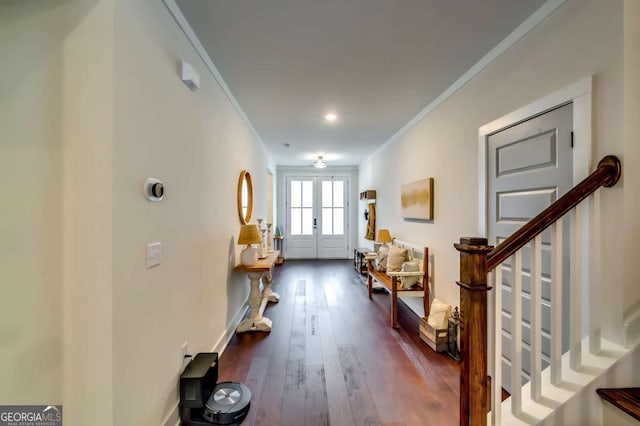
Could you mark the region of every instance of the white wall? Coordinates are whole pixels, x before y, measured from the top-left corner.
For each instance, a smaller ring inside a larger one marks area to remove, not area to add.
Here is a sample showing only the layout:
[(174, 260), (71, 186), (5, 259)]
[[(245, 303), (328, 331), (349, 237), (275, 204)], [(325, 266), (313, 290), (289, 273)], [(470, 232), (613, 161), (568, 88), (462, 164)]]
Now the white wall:
[[(568, 2), (403, 135), (394, 143), (362, 164), (360, 170), (360, 190), (377, 189), (377, 227), (389, 228), (393, 236), (429, 246), (435, 262), (433, 295), (450, 303), (459, 303), (459, 291), (455, 283), (459, 276), (459, 257), (452, 244), (464, 236), (479, 236), (478, 219), (478, 130), (481, 126), (589, 75), (594, 75), (593, 113), (594, 117), (594, 165), (603, 154), (623, 154), (621, 122), (622, 105), (622, 1), (573, 1)], [(622, 251), (622, 185), (603, 192), (604, 258), (602, 264), (608, 274), (607, 285), (614, 285), (622, 280), (622, 262), (616, 254)], [(399, 185), (427, 177), (435, 177), (435, 219), (433, 223), (419, 223), (403, 221), (400, 212)], [(620, 310), (620, 300), (615, 306)]]
[(624, 0), (624, 121), (623, 125), (624, 133), (624, 149), (623, 180), (628, 183), (624, 186), (624, 242), (625, 246), (624, 257), (624, 280), (625, 290), (623, 300), (625, 300), (625, 313), (638, 308), (638, 300), (640, 269), (640, 263), (637, 259), (637, 250), (634, 249), (640, 239), (640, 222), (639, 218), (640, 206), (640, 192), (637, 187), (640, 182), (640, 129), (640, 72), (640, 2), (633, 0)]
[(111, 333), (110, 147), (113, 137), (113, 106), (109, 76), (112, 72), (113, 1), (91, 0), (51, 2), (27, 1), (0, 2), (0, 54), (2, 58), (0, 90), (0, 197), (3, 201), (0, 229), (0, 281), (3, 287), (0, 302), (0, 400), (4, 404), (64, 404), (65, 423), (78, 424), (83, 414), (90, 413), (96, 424), (112, 424)]
[[(115, 72), (116, 119), (114, 149), (114, 352), (115, 424), (159, 425), (168, 417), (174, 419), (181, 344), (187, 340), (191, 353), (211, 350), (224, 333), (248, 295), (248, 281), (245, 275), (232, 272), (239, 250), (235, 242), (239, 228), (236, 206), (237, 182), (241, 169), (251, 172), (254, 188), (254, 218), (266, 216), (266, 170), (275, 170), (262, 144), (256, 141), (187, 40), (161, 1), (149, 0), (131, 1), (123, 0), (116, 3)], [(141, 191), (143, 181), (150, 176), (163, 180), (166, 188), (165, 200), (159, 203), (146, 202)], [(178, 60), (190, 62), (200, 73), (201, 89), (193, 93), (180, 81)], [(145, 246), (155, 240), (163, 243), (163, 264), (148, 271), (145, 266)]]
[(112, 336), (113, 332), (112, 245), (112, 200), (114, 117), (113, 72), (114, 60), (114, 0), (70, 2), (75, 7), (84, 4), (85, 14), (65, 40), (62, 88), (64, 93), (64, 102), (62, 106), (63, 140), (62, 176), (63, 190), (63, 267), (64, 401), (64, 424), (83, 424), (89, 419), (95, 419), (95, 425), (113, 425), (113, 365)]
[[(0, 281), (2, 289), (0, 300), (0, 375), (0, 402), (25, 404), (39, 402), (60, 403), (62, 399), (61, 379), (63, 358), (61, 293), (62, 289), (61, 180), (62, 137), (61, 118), (63, 65), (62, 44), (69, 30), (57, 24), (57, 18), (66, 16), (65, 12), (51, 5), (39, 14), (35, 2), (26, 2), (22, 5), (4, 2), (0, 6), (0, 55), (3, 59), (0, 82), (0, 198), (2, 202), (0, 228)], [(44, 24), (52, 28), (50, 39), (35, 38), (31, 32)]]
[[(0, 53), (3, 57), (0, 82), (0, 189), (3, 205), (0, 226), (0, 282), (4, 283), (0, 305), (0, 401), (4, 403), (64, 405), (65, 425), (154, 425), (177, 422), (177, 382), (181, 361), (180, 345), (187, 340), (191, 354), (219, 348), (245, 303), (249, 288), (247, 277), (232, 271), (239, 253), (235, 241), (239, 226), (236, 210), (237, 179), (242, 168), (252, 172), (254, 187), (254, 217), (266, 217), (267, 172), (276, 168), (262, 144), (254, 138), (160, 1), (70, 0), (62, 2), (22, 1), (0, 2)], [(192, 93), (179, 79), (178, 60), (186, 60), (200, 70), (202, 89)], [(167, 191), (163, 203), (149, 203), (141, 194), (145, 177), (163, 178)], [(156, 240), (163, 242), (163, 264), (153, 269), (145, 269), (145, 245)]]

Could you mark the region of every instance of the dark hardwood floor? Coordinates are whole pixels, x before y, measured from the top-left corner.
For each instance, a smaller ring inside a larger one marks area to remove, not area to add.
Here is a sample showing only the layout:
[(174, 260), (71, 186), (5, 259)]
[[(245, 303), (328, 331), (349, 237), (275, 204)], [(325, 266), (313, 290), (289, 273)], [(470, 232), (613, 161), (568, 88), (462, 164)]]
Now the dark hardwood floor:
[(365, 286), (354, 269), (352, 261), (289, 261), (274, 270), (273, 288), (281, 297), (280, 303), (267, 306), (265, 316), (274, 321), (271, 333), (236, 333), (219, 360), (219, 381), (237, 381), (245, 383), (252, 391), (251, 409), (243, 425), (458, 425), (459, 366), (444, 354), (435, 353), (419, 339), (417, 318), (404, 304), (399, 303), (400, 330), (389, 327), (389, 295), (374, 293), (374, 301), (369, 301)]

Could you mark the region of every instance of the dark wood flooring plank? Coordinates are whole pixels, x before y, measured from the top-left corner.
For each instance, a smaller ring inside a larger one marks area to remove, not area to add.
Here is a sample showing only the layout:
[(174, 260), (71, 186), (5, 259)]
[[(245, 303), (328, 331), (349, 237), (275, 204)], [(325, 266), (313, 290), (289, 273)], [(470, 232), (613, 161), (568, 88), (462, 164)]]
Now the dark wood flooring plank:
[(346, 387), (345, 378), (337, 351), (335, 355), (325, 355), (324, 360), (326, 391), (328, 403), (330, 423), (333, 426), (350, 426), (356, 424), (351, 407)]
[(286, 425), (304, 425), (305, 415), (306, 370), (305, 359), (305, 330), (292, 329), (289, 347), (289, 352), (285, 372), (284, 392), (283, 399), (281, 424)]
[[(261, 400), (268, 371), (270, 360), (269, 358), (257, 357), (253, 359), (247, 375), (246, 380), (244, 383), (252, 392), (252, 404), (258, 407), (261, 406)], [(253, 425), (256, 421), (257, 409), (250, 409), (244, 424)]]
[(306, 306), (305, 306), (307, 318), (306, 325), (307, 330), (306, 337), (306, 365), (321, 365), (323, 361), (322, 345), (320, 333), (320, 327), (318, 311), (316, 303), (315, 290), (313, 287), (314, 281), (308, 279), (306, 289)]
[(338, 349), (341, 364), (345, 379), (345, 384), (351, 407), (354, 416), (355, 424), (362, 425), (381, 425), (376, 408), (366, 383), (362, 375), (361, 369), (353, 348), (349, 346), (340, 345)]
[[(256, 411), (255, 422), (255, 426), (279, 426), (281, 423), (281, 417), (283, 405), (283, 398), (285, 378), (284, 375), (267, 375), (265, 381), (262, 393), (260, 399), (257, 403), (252, 402), (251, 410)], [(243, 422), (248, 425), (252, 423)]]
[(323, 365), (311, 365), (307, 364), (306, 369), (306, 373), (305, 412), (305, 425), (312, 426), (327, 426), (330, 424), (329, 419), (329, 410), (326, 390), (325, 371)]

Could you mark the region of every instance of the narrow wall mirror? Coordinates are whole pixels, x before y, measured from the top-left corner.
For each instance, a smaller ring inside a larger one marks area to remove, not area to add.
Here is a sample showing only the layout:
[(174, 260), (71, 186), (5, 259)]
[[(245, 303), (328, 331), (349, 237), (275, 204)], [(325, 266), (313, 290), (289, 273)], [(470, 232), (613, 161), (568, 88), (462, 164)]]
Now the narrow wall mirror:
[(253, 204), (253, 191), (251, 177), (250, 173), (246, 170), (242, 170), (239, 177), (237, 191), (237, 203), (238, 213), (241, 224), (248, 224), (251, 219)]

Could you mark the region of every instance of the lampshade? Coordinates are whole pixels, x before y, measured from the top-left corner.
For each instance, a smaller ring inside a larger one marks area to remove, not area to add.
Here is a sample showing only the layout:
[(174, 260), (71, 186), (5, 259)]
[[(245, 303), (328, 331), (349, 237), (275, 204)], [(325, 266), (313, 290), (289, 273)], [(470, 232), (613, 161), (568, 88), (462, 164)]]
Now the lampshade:
[(262, 240), (256, 224), (248, 224), (246, 225), (241, 225), (240, 233), (238, 239), (237, 244), (248, 244), (261, 243)]
[(388, 229), (379, 229), (378, 232), (376, 241), (380, 243), (388, 243), (393, 241), (389, 231)]

